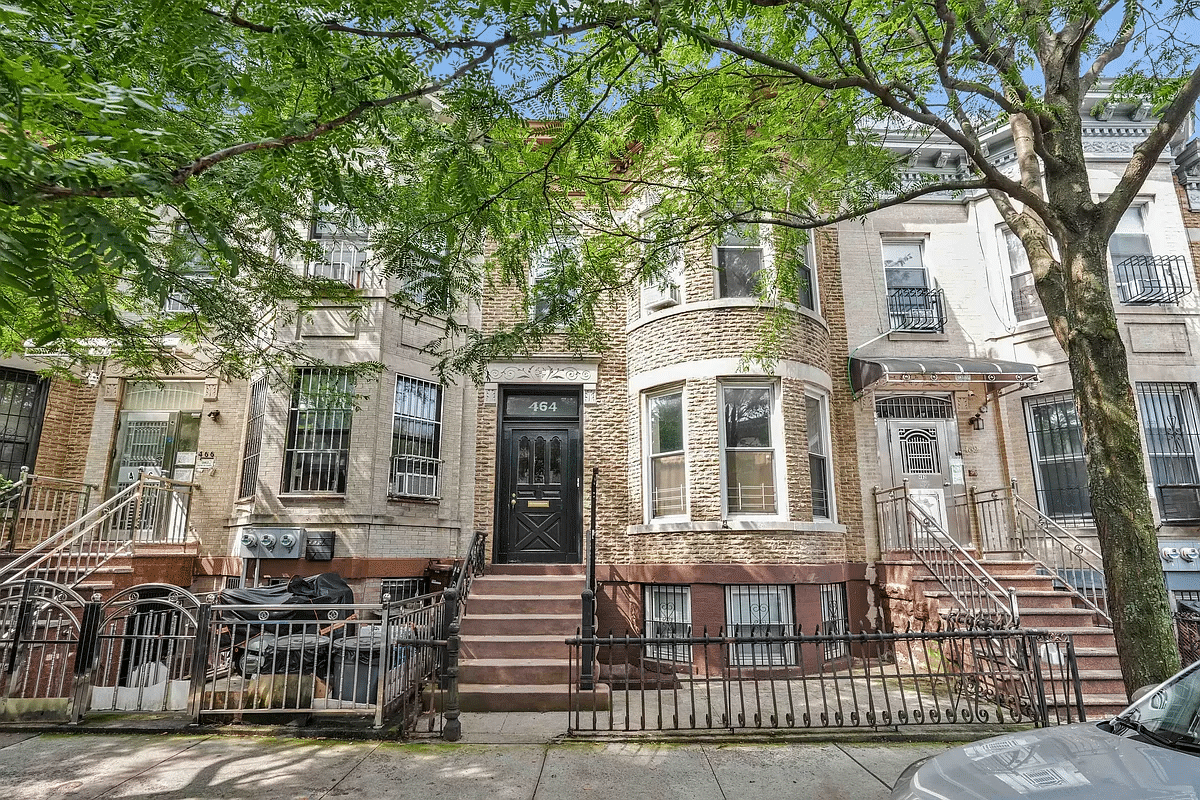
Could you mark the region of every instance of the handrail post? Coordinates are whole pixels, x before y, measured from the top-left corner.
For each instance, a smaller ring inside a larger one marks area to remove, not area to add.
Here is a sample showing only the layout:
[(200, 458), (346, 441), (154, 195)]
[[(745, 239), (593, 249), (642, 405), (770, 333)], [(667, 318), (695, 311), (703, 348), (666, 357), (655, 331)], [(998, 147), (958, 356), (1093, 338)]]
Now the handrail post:
[(199, 724), (203, 707), (203, 695), (207, 680), (209, 653), (209, 646), (212, 634), (212, 602), (201, 603), (197, 611), (196, 626), (197, 632), (192, 657), (189, 702), (191, 714), (194, 724)]
[(10, 553), (15, 551), (15, 544), (24, 506), (26, 501), (26, 494), (29, 488), (29, 467), (22, 466), (20, 476), (16, 485), (20, 487), (19, 491), (15, 494), (13, 511), (10, 523), (9, 540), (7, 549)]
[(81, 721), (89, 703), (92, 677), (99, 654), (99, 639), (102, 616), (102, 604), (96, 600), (85, 604), (81, 618), (73, 674), (72, 689), (68, 713), (69, 724), (77, 724)]
[(599, 468), (593, 467), (591, 482), (591, 516), (585, 568), (585, 586), (581, 595), (582, 607), (581, 634), (584, 640), (582, 647), (580, 665), (580, 690), (594, 690), (595, 678), (595, 650), (596, 586), (595, 574), (597, 489)]
[[(398, 644), (393, 641), (391, 634), (392, 625), (390, 595), (384, 594), (381, 600), (380, 611), (380, 642), (381, 646), (377, 679), (375, 689), (375, 698), (376, 702), (374, 727), (378, 729), (383, 727), (386, 708), (389, 700), (386, 689), (387, 685), (388, 673), (393, 665), (392, 649)], [(407, 691), (407, 687), (403, 687), (401, 691)]]
[(460, 650), (460, 623), (457, 611), (459, 604), (458, 593), (451, 588), (444, 593), (446, 605), (452, 605), (455, 610), (454, 616), (448, 628), (446, 640), (445, 701), (444, 720), (442, 738), (452, 742), (461, 739), (462, 732), (461, 728), (458, 678)]

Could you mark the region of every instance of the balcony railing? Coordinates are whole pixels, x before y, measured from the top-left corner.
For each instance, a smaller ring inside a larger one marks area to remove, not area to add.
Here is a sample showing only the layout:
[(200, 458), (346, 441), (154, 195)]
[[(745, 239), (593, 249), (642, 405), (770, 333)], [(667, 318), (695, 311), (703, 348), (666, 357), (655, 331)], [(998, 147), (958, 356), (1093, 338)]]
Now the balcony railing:
[(888, 290), (888, 310), (891, 330), (930, 333), (940, 333), (944, 331), (946, 318), (943, 289), (917, 288), (893, 288)]
[(1124, 259), (1114, 267), (1118, 297), (1123, 304), (1141, 304), (1172, 303), (1191, 293), (1192, 287), (1185, 258), (1177, 256), (1135, 256)]

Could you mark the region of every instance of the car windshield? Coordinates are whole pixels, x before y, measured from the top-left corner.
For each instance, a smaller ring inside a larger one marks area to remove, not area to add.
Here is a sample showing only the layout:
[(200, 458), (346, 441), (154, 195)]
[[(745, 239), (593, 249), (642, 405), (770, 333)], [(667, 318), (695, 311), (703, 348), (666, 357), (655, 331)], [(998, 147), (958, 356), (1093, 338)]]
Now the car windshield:
[(1200, 662), (1197, 662), (1139, 700), (1121, 714), (1120, 718), (1140, 728), (1152, 737), (1171, 744), (1195, 744), (1200, 742)]

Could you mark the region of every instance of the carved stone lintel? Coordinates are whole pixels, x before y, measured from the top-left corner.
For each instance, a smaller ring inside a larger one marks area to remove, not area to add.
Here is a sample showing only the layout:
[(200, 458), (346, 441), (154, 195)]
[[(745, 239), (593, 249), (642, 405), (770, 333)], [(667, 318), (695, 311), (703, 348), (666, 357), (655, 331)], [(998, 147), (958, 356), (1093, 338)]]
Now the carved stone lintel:
[(496, 405), (498, 401), (498, 391), (496, 383), (488, 383), (484, 385), (483, 403), (486, 405)]
[(492, 383), (596, 383), (598, 376), (598, 365), (583, 362), (558, 363), (542, 362), (512, 362), (508, 363), (496, 362), (487, 367), (486, 382)]

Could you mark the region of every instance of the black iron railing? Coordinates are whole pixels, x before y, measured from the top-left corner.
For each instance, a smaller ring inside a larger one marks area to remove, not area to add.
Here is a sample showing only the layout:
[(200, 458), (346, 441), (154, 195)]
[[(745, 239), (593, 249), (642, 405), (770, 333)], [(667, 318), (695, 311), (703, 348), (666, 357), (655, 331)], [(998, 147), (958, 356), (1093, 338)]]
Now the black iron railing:
[(1126, 258), (1114, 266), (1118, 297), (1123, 304), (1135, 304), (1173, 303), (1192, 292), (1192, 286), (1184, 256), (1152, 256), (1144, 255)]
[[(1004, 629), (909, 631), (898, 633), (833, 633), (752, 629), (681, 637), (612, 636), (568, 639), (573, 675), (583, 674), (587, 649), (595, 650), (598, 672), (594, 688), (573, 693), (568, 729), (573, 734), (617, 731), (854, 728), (894, 728), (942, 724), (1040, 726), (1085, 721), (1082, 692), (1072, 637), (1041, 631)], [(647, 655), (667, 650), (687, 659), (666, 662)], [(755, 666), (744, 666), (746, 652), (783, 656), (748, 659)], [(846, 653), (831, 660), (829, 653)]]
[(943, 289), (917, 288), (893, 288), (888, 290), (887, 302), (891, 330), (932, 333), (940, 333), (944, 331), (946, 318)]
[[(592, 472), (590, 502), (591, 521), (585, 545), (585, 587), (581, 595), (582, 604), (581, 635), (586, 639), (594, 637), (596, 628), (596, 523), (597, 507), (598, 467), (594, 467)], [(583, 665), (580, 675), (579, 685), (581, 690), (591, 690), (595, 688), (594, 659), (594, 648), (590, 645), (585, 645), (581, 664)]]

